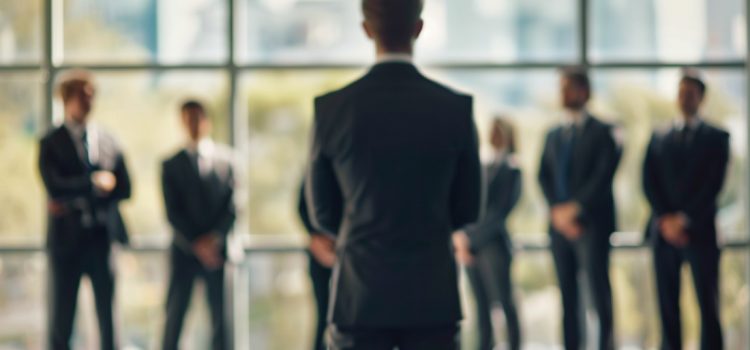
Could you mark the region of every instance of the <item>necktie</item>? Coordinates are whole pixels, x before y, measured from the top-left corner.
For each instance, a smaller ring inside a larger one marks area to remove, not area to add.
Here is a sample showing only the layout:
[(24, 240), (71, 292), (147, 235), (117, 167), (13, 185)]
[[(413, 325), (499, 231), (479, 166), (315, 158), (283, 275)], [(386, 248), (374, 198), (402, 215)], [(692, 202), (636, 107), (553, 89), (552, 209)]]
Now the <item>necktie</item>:
[(560, 147), (558, 151), (557, 171), (555, 173), (555, 188), (558, 201), (564, 202), (570, 200), (569, 181), (574, 146), (576, 141), (576, 132), (575, 125), (571, 125), (561, 131), (561, 138)]

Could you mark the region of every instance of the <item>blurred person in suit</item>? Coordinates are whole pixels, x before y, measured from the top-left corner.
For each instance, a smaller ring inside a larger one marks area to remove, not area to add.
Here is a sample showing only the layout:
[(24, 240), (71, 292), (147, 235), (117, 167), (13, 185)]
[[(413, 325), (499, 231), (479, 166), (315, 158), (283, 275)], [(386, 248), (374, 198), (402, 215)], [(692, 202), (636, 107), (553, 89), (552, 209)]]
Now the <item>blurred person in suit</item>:
[(332, 268), (335, 263), (336, 258), (335, 253), (335, 236), (317, 232), (313, 226), (309, 216), (306, 199), (304, 195), (305, 187), (303, 182), (300, 191), (299, 203), (298, 210), (301, 221), (306, 231), (310, 236), (308, 251), (309, 259), (309, 275), (311, 280), (316, 306), (316, 330), (312, 350), (323, 350), (327, 349), (325, 339), (325, 332), (327, 325), (327, 313), (329, 305), (330, 288), (330, 284), (332, 273)]
[(592, 302), (598, 318), (599, 334), (599, 349), (614, 349), (612, 296), (609, 274), (610, 237), (616, 228), (613, 180), (621, 155), (621, 151), (615, 127), (598, 119), (587, 111), (586, 107), (591, 95), (591, 85), (587, 73), (580, 69), (570, 68), (562, 71), (561, 80), (561, 97), (566, 116), (563, 122), (549, 131), (546, 137), (539, 173), (539, 181), (550, 210), (550, 243), (562, 298), (564, 345), (567, 350), (577, 350), (585, 346), (585, 302), (590, 301), (581, 295), (585, 292)]
[(235, 222), (236, 212), (234, 200), (235, 186), (235, 172), (231, 148), (215, 143), (210, 137), (211, 123), (203, 104), (192, 99), (182, 104), (180, 111), (182, 123), (189, 138), (185, 147), (162, 163), (162, 188), (167, 217), (173, 229), (173, 240), (170, 250), (170, 276), (166, 307), (167, 315), (162, 349), (168, 350), (177, 349), (184, 319), (191, 299), (195, 278), (202, 278), (206, 287), (206, 294), (212, 321), (212, 348), (216, 350), (231, 348), (231, 344), (228, 340), (225, 300), (225, 266), (228, 236)]
[[(423, 0), (363, 0), (364, 31), (376, 43), (377, 63), (361, 78), (344, 88), (316, 98), (313, 140), (306, 186), (309, 213), (316, 232), (337, 236), (336, 245), (337, 258), (333, 272), (327, 334), (330, 349), (423, 349), (438, 350), (459, 348), (458, 334), (461, 315), (457, 276), (457, 265), (453, 257), (452, 232), (478, 219), (481, 207), (481, 171), (471, 97), (457, 93), (423, 76), (412, 63), (413, 46), (422, 29)], [(462, 240), (454, 249), (468, 251), (468, 242)]]
[(115, 267), (113, 263), (113, 243), (127, 244), (128, 240), (126, 228), (119, 210), (119, 203), (131, 196), (131, 185), (122, 148), (111, 134), (90, 121), (95, 98), (95, 87), (92, 76), (88, 72), (75, 70), (63, 74), (58, 89), (64, 105), (64, 123), (48, 132), (40, 142), (39, 169), (48, 197), (48, 222), (47, 245), (50, 274), (49, 292), (50, 300), (48, 335), (49, 347), (53, 349), (69, 349), (77, 304), (80, 281), (83, 275), (88, 275), (93, 288), (102, 349), (115, 349), (117, 341), (114, 326)]
[(471, 255), (463, 255), (458, 250), (457, 260), (464, 265), (476, 299), (477, 322), (479, 330), (479, 349), (484, 350), (494, 349), (496, 342), (493, 335), (492, 310), (501, 307), (504, 313), (507, 327), (508, 348), (515, 350), (520, 349), (521, 337), (520, 326), (515, 301), (513, 297), (513, 285), (511, 275), (511, 267), (513, 246), (506, 224), (507, 219), (521, 196), (522, 186), (522, 175), (515, 160), (515, 135), (513, 127), (506, 118), (495, 118), (492, 123), (490, 141), (493, 151), (492, 160), (484, 166), (486, 197), (484, 216), (476, 223), (469, 225), (456, 233), (469, 242)]
[(706, 85), (698, 76), (684, 75), (679, 84), (678, 103), (681, 114), (670, 127), (655, 132), (648, 147), (643, 169), (643, 188), (652, 210), (646, 236), (653, 248), (662, 330), (662, 349), (682, 349), (682, 339), (680, 309), (680, 274), (683, 263), (687, 262), (691, 268), (701, 316), (701, 349), (721, 349), (723, 345), (719, 313), (719, 274), (720, 250), (717, 240), (716, 218), (718, 197), (723, 186), (729, 160), (729, 133), (705, 121), (699, 112), (706, 93)]

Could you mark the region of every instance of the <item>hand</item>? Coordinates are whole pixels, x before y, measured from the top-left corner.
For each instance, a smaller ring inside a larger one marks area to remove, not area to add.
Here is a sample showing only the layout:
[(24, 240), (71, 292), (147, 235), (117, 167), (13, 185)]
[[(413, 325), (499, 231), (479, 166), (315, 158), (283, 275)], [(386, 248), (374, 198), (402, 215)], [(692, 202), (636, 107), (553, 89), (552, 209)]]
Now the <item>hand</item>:
[(57, 217), (63, 216), (67, 211), (66, 207), (61, 203), (53, 200), (49, 200), (47, 204), (47, 207), (48, 211), (52, 216)]
[(689, 238), (686, 231), (688, 220), (683, 214), (667, 214), (659, 218), (658, 223), (660, 231), (662, 236), (668, 243), (677, 247), (685, 247), (689, 242)]
[(206, 234), (193, 241), (192, 248), (195, 255), (204, 267), (210, 270), (215, 270), (219, 268), (224, 264), (224, 260), (221, 254), (221, 240), (217, 234)]
[(106, 171), (96, 171), (91, 176), (94, 187), (98, 190), (106, 194), (111, 193), (116, 186), (117, 180), (115, 176), (112, 172)]
[(580, 206), (574, 202), (569, 202), (565, 203), (559, 204), (552, 208), (551, 215), (552, 223), (553, 227), (570, 241), (579, 240), (583, 233), (583, 229), (578, 221), (578, 217), (581, 211)]
[(336, 262), (335, 241), (331, 236), (316, 233), (311, 235), (309, 249), (314, 259), (322, 265), (328, 268), (332, 268)]
[(470, 240), (467, 234), (463, 231), (455, 231), (452, 236), (453, 245), (455, 250), (455, 255), (456, 259), (460, 264), (465, 266), (469, 266), (473, 265), (474, 261), (474, 257), (471, 251), (470, 244)]

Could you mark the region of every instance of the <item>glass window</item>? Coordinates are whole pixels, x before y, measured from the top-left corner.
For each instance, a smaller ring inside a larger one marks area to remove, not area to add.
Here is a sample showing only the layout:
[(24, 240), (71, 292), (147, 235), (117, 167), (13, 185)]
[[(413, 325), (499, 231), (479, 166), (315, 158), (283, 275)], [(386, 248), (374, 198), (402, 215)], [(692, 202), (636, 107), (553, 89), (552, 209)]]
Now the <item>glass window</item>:
[(417, 43), (417, 57), (426, 61), (469, 62), (506, 62), (558, 60), (564, 62), (576, 60), (578, 47), (577, 30), (577, 0), (546, 1), (542, 0), (507, 1), (485, 0), (432, 0), (425, 2), (424, 18), (425, 22), (424, 31)]
[(36, 0), (18, 1), (12, 0), (0, 0), (0, 64), (23, 64), (36, 63), (40, 62), (42, 49), (42, 26), (41, 22), (42, 10), (42, 0)]
[(361, 29), (360, 1), (346, 0), (328, 0), (324, 1), (308, 0), (239, 0), (237, 4), (237, 52), (239, 60), (245, 62), (285, 63), (318, 62), (366, 62), (373, 51), (368, 44), (366, 36)]
[(41, 243), (43, 239), (45, 216), (45, 196), (37, 165), (38, 153), (38, 142), (41, 130), (42, 80), (38, 73), (1, 73), (0, 78), (0, 119), (0, 169), (3, 179), (0, 183), (0, 236), (3, 242)]
[[(425, 29), (417, 43), (418, 59), (429, 62), (462, 62), (481, 61), (514, 62), (522, 60), (555, 60), (570, 61), (575, 59), (577, 48), (576, 0), (507, 2), (490, 0), (432, 0), (426, 2), (424, 11)], [(369, 62), (374, 51), (361, 28), (362, 18), (359, 1), (341, 0), (318, 1), (306, 0), (240, 0), (239, 18), (238, 51), (240, 61), (281, 63), (285, 62)]]
[(164, 215), (160, 176), (161, 162), (185, 144), (186, 138), (179, 120), (179, 106), (186, 98), (197, 98), (205, 101), (214, 124), (214, 135), (218, 141), (227, 143), (229, 131), (227, 92), (228, 80), (224, 72), (184, 72), (154, 73), (146, 71), (130, 71), (126, 72), (96, 72), (97, 96), (92, 113), (92, 122), (101, 124), (114, 134), (123, 147), (133, 183), (133, 196), (121, 206), (132, 238), (153, 239), (171, 234)]
[(270, 254), (257, 254), (248, 258), (242, 266), (243, 276), (237, 281), (238, 301), (242, 302), (235, 309), (242, 309), (242, 313), (246, 317), (235, 324), (236, 336), (236, 348), (253, 349), (304, 349), (312, 347), (316, 318), (316, 313), (311, 285), (308, 278), (307, 261), (307, 254), (301, 253)]
[(136, 0), (130, 1), (108, 0), (64, 0), (63, 32), (59, 43), (63, 51), (55, 54), (62, 54), (64, 62), (73, 64), (92, 63), (141, 63), (154, 62), (174, 64), (179, 63), (219, 63), (227, 59), (226, 0)]
[(592, 59), (599, 61), (633, 61), (637, 60), (691, 62), (742, 59), (746, 51), (746, 35), (745, 0), (592, 0), (590, 12), (591, 30), (590, 34)]
[(9, 349), (41, 349), (46, 347), (45, 338), (47, 289), (40, 287), (45, 285), (46, 268), (45, 257), (42, 253), (20, 253), (18, 254), (0, 254), (0, 348)]
[(346, 70), (314, 71), (305, 70), (249, 72), (243, 75), (241, 81), (240, 132), (247, 130), (245, 134), (238, 135), (238, 146), (249, 159), (248, 177), (249, 197), (248, 203), (250, 232), (254, 234), (291, 234), (300, 230), (297, 208), (299, 192), (309, 145), (308, 138), (313, 115), (313, 100), (315, 96), (340, 88), (357, 77), (361, 72)]

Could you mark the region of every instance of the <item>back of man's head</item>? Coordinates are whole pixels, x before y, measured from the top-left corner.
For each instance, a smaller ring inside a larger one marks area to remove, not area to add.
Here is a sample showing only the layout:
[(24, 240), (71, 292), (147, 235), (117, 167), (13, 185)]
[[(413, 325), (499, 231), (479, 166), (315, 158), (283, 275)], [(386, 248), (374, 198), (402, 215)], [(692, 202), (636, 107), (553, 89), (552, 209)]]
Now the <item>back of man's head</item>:
[(424, 0), (362, 0), (362, 9), (364, 16), (365, 22), (375, 40), (387, 50), (392, 51), (397, 51), (410, 48), (414, 37), (418, 34)]

